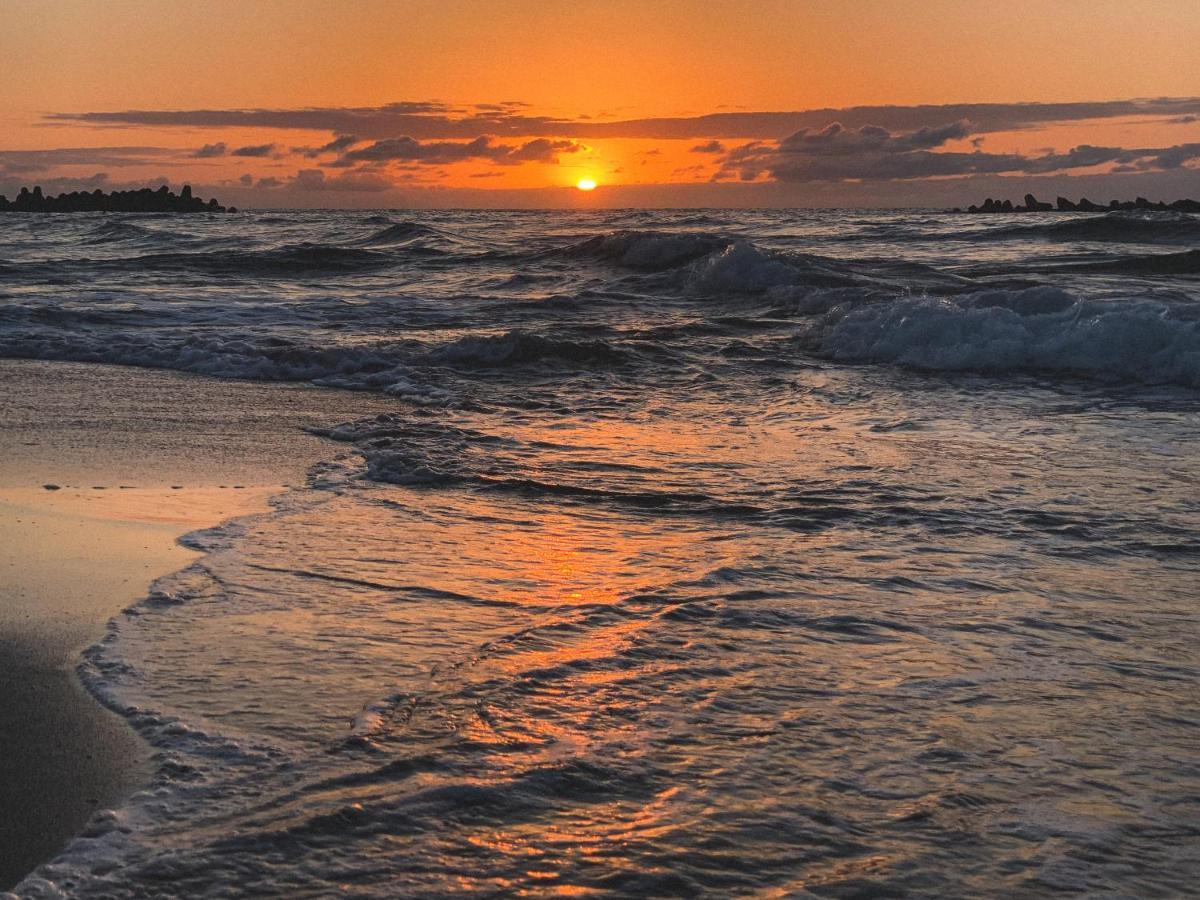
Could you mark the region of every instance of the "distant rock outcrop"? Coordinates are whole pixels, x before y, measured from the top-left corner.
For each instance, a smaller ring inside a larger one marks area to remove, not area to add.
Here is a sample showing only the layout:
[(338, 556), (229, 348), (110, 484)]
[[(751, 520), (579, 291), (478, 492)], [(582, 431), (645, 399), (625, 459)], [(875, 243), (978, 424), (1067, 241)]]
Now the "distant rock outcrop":
[(1052, 204), (1039, 202), (1033, 194), (1026, 194), (1024, 198), (1024, 211), (1051, 211), (1055, 208)]
[(52, 197), (44, 196), (40, 186), (35, 186), (32, 191), (24, 187), (12, 202), (0, 194), (0, 212), (43, 212), (50, 213), (69, 212), (170, 212), (182, 213), (203, 212), (237, 212), (236, 208), (221, 206), (215, 198), (206, 202), (193, 196), (190, 185), (183, 186), (179, 195), (174, 194), (164, 185), (156, 190), (151, 188), (105, 193), (98, 189), (91, 192), (71, 192)]
[(1057, 211), (1064, 212), (1103, 212), (1121, 210), (1152, 210), (1200, 213), (1200, 201), (1189, 199), (1182, 199), (1167, 203), (1161, 201), (1152, 202), (1141, 196), (1132, 201), (1122, 201), (1112, 200), (1107, 206), (1096, 204), (1084, 198), (1075, 203), (1061, 196), (1057, 198), (1055, 204), (1039, 202), (1033, 194), (1025, 194), (1024, 204), (1014, 206), (1010, 200), (998, 201), (988, 197), (982, 205), (968, 207), (967, 212), (972, 213), (1027, 212)]

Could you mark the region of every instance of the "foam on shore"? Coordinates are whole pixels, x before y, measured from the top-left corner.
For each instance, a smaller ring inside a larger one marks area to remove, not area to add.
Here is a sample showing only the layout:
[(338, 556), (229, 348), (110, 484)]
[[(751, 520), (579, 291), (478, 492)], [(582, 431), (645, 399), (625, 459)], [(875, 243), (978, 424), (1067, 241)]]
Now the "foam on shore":
[(143, 596), (154, 579), (183, 567), (199, 555), (176, 542), (185, 533), (268, 508), (268, 500), (338, 449), (300, 429), (336, 419), (339, 393), (274, 385), (247, 385), (138, 369), (58, 363), (0, 361), (0, 562), (0, 670), (6, 675), (0, 706), (0, 889), (6, 888), (58, 851), (69, 838), (143, 782), (154, 766), (149, 750), (123, 720), (99, 706), (74, 675), (82, 651), (102, 635), (105, 621)]

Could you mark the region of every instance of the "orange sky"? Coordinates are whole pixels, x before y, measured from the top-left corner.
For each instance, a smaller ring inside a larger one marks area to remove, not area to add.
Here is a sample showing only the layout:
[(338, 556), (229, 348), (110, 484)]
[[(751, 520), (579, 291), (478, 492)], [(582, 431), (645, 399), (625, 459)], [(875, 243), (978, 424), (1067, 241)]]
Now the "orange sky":
[[(720, 202), (738, 186), (710, 184), (719, 171), (724, 181), (785, 182), (796, 199), (840, 196), (833, 186), (863, 179), (783, 175), (772, 154), (787, 132), (770, 135), (755, 172), (724, 164), (729, 151), (754, 139), (738, 133), (720, 137), (721, 152), (697, 153), (698, 138), (556, 136), (551, 129), (491, 141), (513, 151), (444, 161), (393, 159), (355, 162), (336, 154), (308, 158), (293, 148), (321, 147), (335, 131), (224, 125), (204, 128), (190, 122), (168, 126), (45, 118), (49, 115), (136, 111), (379, 108), (389, 103), (440, 100), (452, 106), (448, 116), (472, 114), (474, 105), (519, 101), (521, 114), (571, 123), (699, 116), (722, 111), (781, 112), (858, 106), (1100, 101), (1200, 95), (1200, 4), (1192, 0), (1074, 2), (801, 2), (801, 0), (583, 0), (561, 5), (542, 2), (5, 2), (0, 34), (0, 185), (105, 176), (108, 184), (187, 179), (256, 205), (386, 205), (416, 190), (457, 205), (482, 192), (540, 192), (545, 202), (583, 202), (559, 195), (581, 177), (595, 177), (603, 188), (586, 201), (659, 194)], [(1062, 153), (1079, 144), (1161, 149), (1200, 142), (1200, 125), (1183, 115), (1101, 116), (981, 132), (928, 148), (992, 153)], [(144, 153), (45, 160), (3, 154), (56, 148), (154, 148)], [(1071, 174), (1095, 174), (1122, 165), (1143, 180), (1160, 162), (1110, 163)], [(528, 141), (540, 138), (576, 143), (565, 151), (520, 150)], [(1194, 159), (1172, 164), (1171, 183), (1197, 175)], [(353, 148), (360, 154), (375, 141), (407, 133), (374, 134)], [(203, 145), (225, 145), (225, 153), (196, 158)], [(259, 156), (234, 156), (237, 149), (273, 145)], [(869, 190), (845, 186), (842, 194), (869, 196)], [(928, 126), (943, 125), (937, 110), (929, 110)]]

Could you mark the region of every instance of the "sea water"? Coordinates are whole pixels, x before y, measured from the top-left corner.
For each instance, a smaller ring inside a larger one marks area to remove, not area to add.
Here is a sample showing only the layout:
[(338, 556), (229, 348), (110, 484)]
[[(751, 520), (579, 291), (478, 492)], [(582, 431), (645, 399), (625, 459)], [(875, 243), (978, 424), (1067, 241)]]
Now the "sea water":
[[(1200, 880), (1200, 249), (1200, 217), (1159, 213), (964, 216), (924, 211), (698, 211), (584, 212), (261, 212), (232, 215), (9, 215), (0, 220), (0, 356), (152, 366), (235, 379), (304, 381), (342, 392), (344, 421), (326, 423), (330, 459), (265, 513), (187, 537), (205, 556), (117, 618), (82, 663), (84, 682), (156, 748), (155, 779), (19, 886), (28, 896), (727, 896), (1184, 895)], [(369, 391), (373, 415), (355, 412)]]

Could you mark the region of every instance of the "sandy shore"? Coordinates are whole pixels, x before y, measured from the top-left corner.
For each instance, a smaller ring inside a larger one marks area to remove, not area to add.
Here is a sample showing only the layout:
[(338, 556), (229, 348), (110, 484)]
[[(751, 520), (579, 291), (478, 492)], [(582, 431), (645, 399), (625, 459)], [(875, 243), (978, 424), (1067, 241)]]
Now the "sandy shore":
[[(123, 721), (98, 705), (74, 676), (80, 652), (101, 636), (107, 620), (144, 594), (151, 580), (183, 567), (196, 555), (175, 543), (183, 533), (268, 507), (268, 498), (290, 484), (302, 483), (309, 466), (337, 455), (343, 448), (301, 432), (300, 426), (345, 419), (345, 394), (300, 386), (247, 384), (120, 367), (0, 360), (0, 660), (0, 891), (53, 855), (99, 809), (114, 805), (145, 778), (153, 764), (149, 751)], [(357, 408), (386, 402), (358, 396)]]

